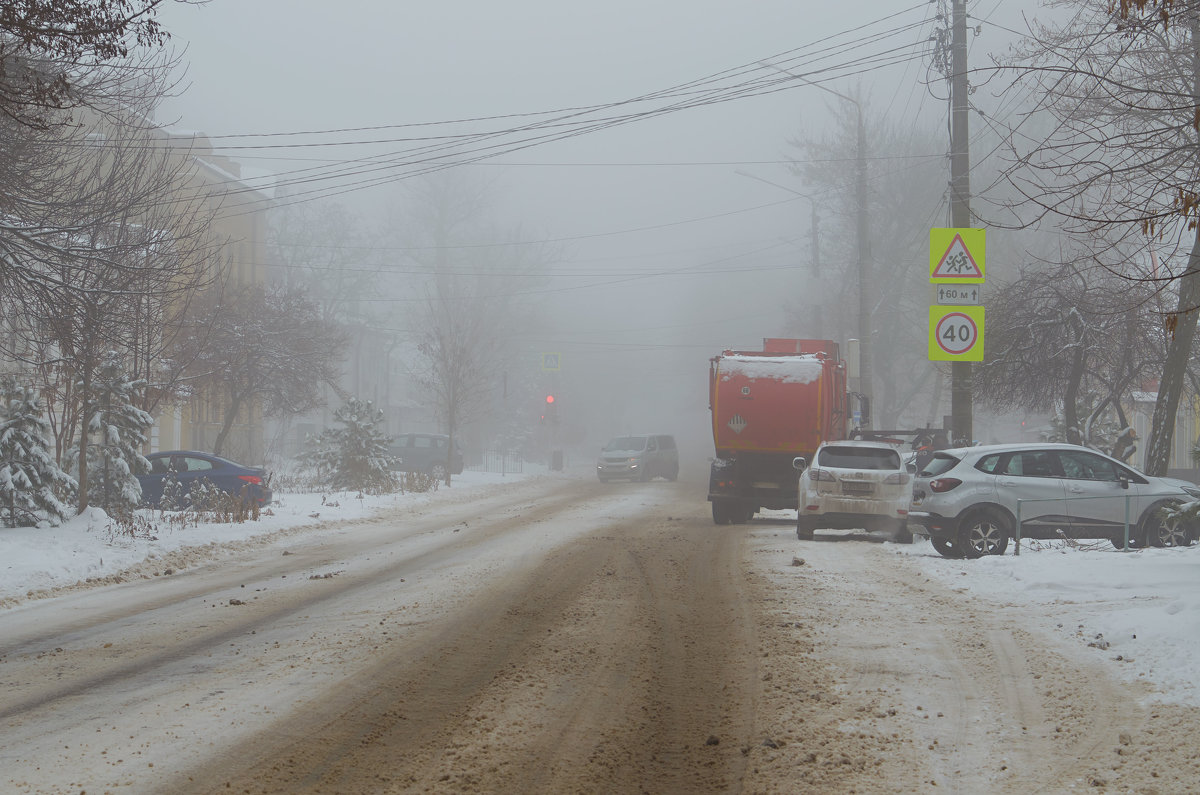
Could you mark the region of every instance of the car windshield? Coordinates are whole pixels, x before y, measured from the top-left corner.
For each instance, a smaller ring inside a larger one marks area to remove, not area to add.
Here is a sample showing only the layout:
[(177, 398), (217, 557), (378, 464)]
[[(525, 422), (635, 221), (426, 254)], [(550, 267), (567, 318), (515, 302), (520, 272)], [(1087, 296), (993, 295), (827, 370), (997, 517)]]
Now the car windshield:
[(624, 437), (617, 437), (613, 439), (605, 446), (604, 450), (611, 451), (644, 450), (646, 445), (646, 437), (630, 436)]
[(830, 446), (820, 449), (817, 460), (818, 467), (869, 470), (895, 470), (901, 468), (900, 456), (896, 450), (889, 448), (873, 448), (850, 446)]

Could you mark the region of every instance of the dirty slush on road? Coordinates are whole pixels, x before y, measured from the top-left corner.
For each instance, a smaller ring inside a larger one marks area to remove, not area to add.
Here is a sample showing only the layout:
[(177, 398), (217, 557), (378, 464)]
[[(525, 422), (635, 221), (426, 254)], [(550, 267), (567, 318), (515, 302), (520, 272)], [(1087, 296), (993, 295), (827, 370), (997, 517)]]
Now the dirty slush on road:
[(647, 495), (647, 509), (552, 553), (533, 569), (508, 579), (421, 646), (424, 652), (378, 666), (364, 691), (315, 706), (305, 720), (313, 734), (274, 753), (271, 770), (255, 764), (230, 788), (250, 792), (535, 792), (964, 793), (1090, 791), (1182, 793), (1200, 779), (1190, 728), (1197, 725), (1195, 710), (1141, 706), (1138, 692), (1055, 650), (1053, 642), (1009, 610), (972, 601), (928, 579), (887, 545), (856, 539), (798, 543), (787, 524), (761, 520), (742, 527), (715, 527), (682, 489), (663, 487)]
[[(374, 518), (370, 522), (255, 544), (228, 562), (117, 589), (98, 588), (86, 604), (48, 599), (3, 616), (12, 631), (0, 659), (12, 701), (3, 715), (5, 779), (12, 792), (333, 793), (1051, 793), (1072, 791), (1164, 793), (1194, 792), (1200, 779), (1196, 709), (1152, 703), (1147, 687), (1116, 683), (1101, 664), (1046, 630), (1046, 618), (1015, 605), (986, 602), (932, 580), (897, 546), (854, 533), (800, 542), (793, 520), (762, 518), (740, 525), (714, 525), (694, 483), (604, 484), (558, 481), (509, 486), (481, 500)], [(247, 604), (229, 609), (231, 591)]]
[(858, 540), (793, 541), (788, 528), (758, 527), (747, 534), (745, 573), (756, 601), (762, 673), (755, 727), (764, 737), (753, 749), (743, 791), (760, 793), (833, 792), (880, 793), (1052, 793), (1072, 791), (1158, 793), (1195, 792), (1200, 786), (1200, 755), (1195, 746), (1200, 710), (1146, 701), (1149, 689), (1116, 682), (1094, 659), (1087, 659), (1042, 628), (1043, 619), (1014, 606), (972, 599), (965, 591), (933, 582), (887, 544)]

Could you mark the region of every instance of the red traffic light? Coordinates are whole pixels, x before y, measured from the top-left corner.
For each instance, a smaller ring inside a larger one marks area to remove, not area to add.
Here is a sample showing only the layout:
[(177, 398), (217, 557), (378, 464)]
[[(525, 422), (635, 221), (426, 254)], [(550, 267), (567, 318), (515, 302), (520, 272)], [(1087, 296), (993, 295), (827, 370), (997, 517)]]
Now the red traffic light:
[(545, 400), (547, 404), (553, 404), (555, 401), (555, 397), (552, 395), (547, 395)]

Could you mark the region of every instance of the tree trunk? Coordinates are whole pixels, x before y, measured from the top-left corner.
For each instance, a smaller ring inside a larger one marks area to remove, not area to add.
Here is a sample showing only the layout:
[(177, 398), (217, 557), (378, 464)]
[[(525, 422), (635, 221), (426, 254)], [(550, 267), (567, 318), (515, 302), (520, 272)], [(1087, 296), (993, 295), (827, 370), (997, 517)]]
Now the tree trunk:
[(1084, 354), (1083, 331), (1080, 330), (1077, 346), (1072, 355), (1071, 367), (1066, 388), (1064, 394), (1063, 416), (1065, 440), (1069, 443), (1078, 445), (1085, 443), (1080, 427), (1078, 412), (1078, 391), (1084, 375)]
[(82, 381), (81, 401), (84, 408), (81, 412), (81, 425), (79, 442), (78, 469), (78, 491), (77, 510), (79, 514), (83, 514), (89, 506), (88, 491), (88, 451), (90, 420), (93, 413), (87, 402), (90, 391), (91, 378), (89, 372), (85, 371)]
[(1168, 468), (1177, 412), (1197, 326), (1197, 309), (1200, 305), (1200, 229), (1197, 229), (1186, 272), (1179, 279), (1180, 291), (1175, 320), (1174, 333), (1170, 335), (1167, 354), (1158, 390), (1144, 467), (1146, 473), (1155, 476), (1164, 476)]
[(225, 443), (239, 412), (242, 401), (239, 396), (231, 394), (230, 399), (230, 404), (227, 408), (224, 417), (222, 428), (217, 437), (212, 451), (213, 455), (221, 455)]

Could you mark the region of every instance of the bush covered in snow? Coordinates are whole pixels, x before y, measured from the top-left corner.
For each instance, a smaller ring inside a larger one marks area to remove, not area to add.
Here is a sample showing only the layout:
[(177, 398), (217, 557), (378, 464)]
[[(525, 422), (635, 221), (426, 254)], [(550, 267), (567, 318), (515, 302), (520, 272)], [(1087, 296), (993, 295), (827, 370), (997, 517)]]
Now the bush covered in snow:
[(55, 526), (73, 514), (69, 505), (77, 489), (75, 480), (61, 469), (48, 449), (49, 423), (44, 414), (42, 403), (35, 389), (18, 383), (13, 376), (0, 377), (0, 522), (5, 526), (33, 526), (43, 521)]
[(379, 494), (393, 492), (400, 488), (400, 482), (392, 468), (395, 459), (388, 453), (391, 440), (376, 427), (384, 421), (383, 412), (374, 408), (372, 402), (353, 398), (334, 412), (334, 421), (343, 427), (325, 429), (318, 437), (308, 439), (307, 449), (298, 456), (302, 465), (316, 472), (330, 489), (360, 491), (367, 494)]
[(132, 511), (141, 503), (141, 488), (135, 474), (147, 472), (150, 466), (140, 452), (147, 440), (148, 429), (153, 425), (153, 418), (145, 411), (134, 405), (134, 400), (145, 386), (145, 382), (129, 378), (117, 353), (109, 351), (90, 384), (77, 383), (77, 387), (84, 396), (84, 415), (87, 419), (86, 432), (86, 469), (79, 468), (79, 450), (73, 447), (64, 458), (68, 468), (78, 472), (86, 471), (86, 478), (80, 473), (80, 480), (86, 483), (88, 504), (103, 508), (109, 514)]

